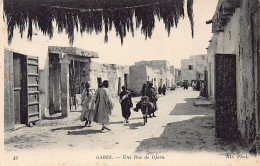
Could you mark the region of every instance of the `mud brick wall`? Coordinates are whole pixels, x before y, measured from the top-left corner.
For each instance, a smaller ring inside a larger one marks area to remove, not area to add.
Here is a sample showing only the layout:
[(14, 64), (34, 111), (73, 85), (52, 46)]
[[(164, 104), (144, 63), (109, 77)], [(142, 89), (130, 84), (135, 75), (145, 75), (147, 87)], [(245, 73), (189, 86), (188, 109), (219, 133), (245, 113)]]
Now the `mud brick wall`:
[(129, 66), (122, 66), (114, 64), (101, 64), (93, 62), (91, 63), (90, 72), (90, 80), (92, 88), (96, 89), (98, 88), (97, 79), (101, 77), (102, 81), (107, 80), (109, 81), (109, 87), (108, 89), (112, 97), (116, 97), (121, 90), (121, 86), (125, 85), (124, 75), (127, 74), (128, 78), (127, 77), (128, 82), (128, 86), (130, 83)]
[[(224, 32), (214, 33), (212, 40), (208, 48), (208, 53), (209, 57), (208, 64), (208, 70), (209, 68), (208, 76), (210, 84), (209, 85), (209, 94), (214, 98), (215, 94), (214, 73), (215, 68), (214, 59), (214, 54), (218, 53), (223, 54), (236, 54), (236, 78), (237, 117), (238, 130), (241, 137), (245, 142), (247, 146), (251, 145), (255, 138), (256, 132), (256, 123), (257, 117), (256, 113), (257, 103), (257, 84), (256, 69), (257, 61), (256, 63), (257, 56), (254, 50), (254, 43), (259, 42), (259, 35), (253, 33), (253, 29), (260, 29), (259, 24), (257, 25), (253, 24), (254, 18), (252, 17), (255, 12), (259, 7), (259, 2), (256, 0), (243, 0), (240, 7), (235, 10), (232, 16), (227, 24), (224, 28)], [(255, 18), (257, 19), (257, 15)]]
[(135, 90), (139, 92), (141, 92), (143, 84), (147, 81), (147, 77), (146, 66), (140, 66), (132, 65), (134, 66), (130, 66), (130, 89)]
[(239, 48), (240, 74), (239, 85), (241, 94), (238, 98), (238, 126), (242, 137), (246, 142), (249, 146), (253, 142), (256, 134), (256, 115), (255, 113), (256, 109), (255, 105), (256, 99), (256, 84), (255, 86), (256, 80), (255, 75), (254, 57), (252, 47), (254, 41), (252, 37), (252, 25), (251, 16), (255, 6), (257, 0), (243, 0), (241, 5), (240, 26), (240, 50)]

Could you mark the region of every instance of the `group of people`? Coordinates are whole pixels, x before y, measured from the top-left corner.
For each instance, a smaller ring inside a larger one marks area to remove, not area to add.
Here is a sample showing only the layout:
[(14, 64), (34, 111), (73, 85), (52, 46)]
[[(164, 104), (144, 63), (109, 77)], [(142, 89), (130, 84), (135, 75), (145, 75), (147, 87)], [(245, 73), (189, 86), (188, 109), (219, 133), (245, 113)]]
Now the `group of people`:
[(137, 113), (140, 108), (144, 118), (145, 119), (148, 114), (150, 118), (155, 117), (156, 117), (155, 114), (156, 110), (158, 110), (157, 103), (158, 98), (157, 97), (155, 87), (154, 89), (153, 84), (152, 82), (148, 82), (144, 84), (143, 83), (142, 92), (142, 96), (140, 101), (136, 104), (136, 108), (134, 108), (134, 112), (135, 110)]
[(85, 122), (85, 126), (90, 127), (91, 127), (91, 122), (94, 121), (97, 123), (101, 123), (102, 125), (102, 130), (110, 130), (107, 125), (109, 124), (110, 118), (111, 113), (112, 115), (112, 110), (114, 106), (113, 102), (109, 94), (108, 93), (107, 88), (109, 87), (109, 83), (106, 79), (99, 87), (96, 91), (94, 89), (90, 89), (90, 83), (88, 82), (85, 83), (84, 89), (81, 95), (81, 98), (82, 112), (80, 116), (80, 120)]
[(159, 95), (160, 94), (166, 95), (166, 90), (167, 90), (165, 85), (164, 83), (163, 87), (159, 86), (158, 91)]
[[(79, 119), (85, 122), (85, 126), (91, 127), (91, 122), (93, 121), (97, 123), (102, 123), (102, 130), (112, 130), (108, 126), (114, 105), (111, 97), (108, 92), (107, 88), (109, 87), (109, 83), (106, 79), (99, 87), (96, 91), (90, 88), (90, 82), (85, 82), (84, 86), (84, 90), (82, 91), (81, 98), (82, 111)], [(157, 106), (157, 97), (155, 89), (153, 87), (153, 82), (148, 82), (143, 84), (141, 101), (136, 104), (136, 108), (134, 108), (134, 111), (138, 112), (139, 109), (141, 109), (143, 116), (145, 113), (143, 105), (148, 106), (149, 110), (149, 117), (156, 117), (154, 112), (158, 109)], [(123, 120), (127, 123), (129, 122), (129, 118), (131, 114), (131, 107), (133, 107), (133, 104), (130, 91), (127, 90), (125, 86), (122, 86), (122, 90), (119, 96), (120, 97), (119, 101), (121, 105), (122, 115), (125, 120)]]

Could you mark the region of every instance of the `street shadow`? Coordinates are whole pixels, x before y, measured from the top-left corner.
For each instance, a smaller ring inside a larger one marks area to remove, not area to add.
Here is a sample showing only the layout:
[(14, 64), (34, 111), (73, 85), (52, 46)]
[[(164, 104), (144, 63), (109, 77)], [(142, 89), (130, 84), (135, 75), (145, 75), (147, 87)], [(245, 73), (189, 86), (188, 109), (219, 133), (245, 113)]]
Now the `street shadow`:
[(67, 117), (59, 116), (52, 116), (50, 117), (44, 117), (43, 121), (44, 120), (52, 120), (63, 119)]
[(75, 130), (84, 128), (86, 126), (70, 126), (68, 127), (63, 127), (52, 129), (51, 130), (52, 132), (58, 130)]
[(72, 110), (69, 112), (81, 112), (81, 110)]
[[(128, 120), (136, 120), (143, 119), (143, 117), (133, 117), (135, 118), (131, 118)], [(140, 115), (142, 116), (142, 114)]]
[(181, 103), (177, 104), (171, 112), (170, 115), (185, 115), (188, 119), (184, 118), (183, 120), (169, 123), (165, 126), (163, 133), (158, 137), (148, 138), (150, 139), (144, 139), (137, 148), (135, 152), (148, 153), (155, 153), (174, 152), (178, 152), (180, 151), (189, 153), (192, 152), (213, 152), (221, 154), (234, 153), (238, 153), (243, 150), (243, 145), (237, 140), (231, 139), (227, 140), (223, 140), (215, 137), (215, 123), (214, 108), (207, 106), (195, 106), (194, 101), (201, 99), (187, 98), (185, 103)]
[(85, 135), (94, 134), (103, 133), (102, 130), (84, 130), (80, 131), (68, 131), (68, 134), (66, 135)]
[(139, 129), (137, 128), (144, 125), (143, 124), (142, 122), (137, 122), (139, 123), (130, 123), (124, 124), (124, 126), (128, 126), (130, 129), (131, 130)]
[(113, 122), (109, 122), (109, 124), (120, 124), (124, 123), (123, 120), (121, 121)]
[(151, 154), (155, 153), (176, 152), (182, 151), (183, 152), (216, 152), (220, 154), (236, 153), (236, 154), (241, 152), (243, 144), (240, 144), (238, 140), (223, 140), (215, 138), (215, 134), (214, 115), (206, 115), (202, 117), (196, 117), (188, 120), (177, 122), (172, 123), (168, 123), (160, 137), (155, 138), (151, 138), (143, 140), (137, 148), (135, 152), (147, 153), (151, 153)]
[(170, 113), (169, 115), (207, 115), (214, 114), (214, 109), (208, 106), (195, 106), (194, 103), (196, 101), (202, 100), (198, 98), (185, 98), (186, 103), (178, 103)]

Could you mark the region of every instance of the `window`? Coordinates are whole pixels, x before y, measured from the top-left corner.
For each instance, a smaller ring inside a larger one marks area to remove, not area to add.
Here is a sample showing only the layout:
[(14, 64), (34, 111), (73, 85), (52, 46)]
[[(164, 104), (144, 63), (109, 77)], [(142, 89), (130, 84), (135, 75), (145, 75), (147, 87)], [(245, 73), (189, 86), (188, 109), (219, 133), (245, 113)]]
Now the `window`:
[(205, 56), (202, 56), (202, 60), (205, 60)]
[(189, 70), (193, 70), (193, 65), (189, 65)]

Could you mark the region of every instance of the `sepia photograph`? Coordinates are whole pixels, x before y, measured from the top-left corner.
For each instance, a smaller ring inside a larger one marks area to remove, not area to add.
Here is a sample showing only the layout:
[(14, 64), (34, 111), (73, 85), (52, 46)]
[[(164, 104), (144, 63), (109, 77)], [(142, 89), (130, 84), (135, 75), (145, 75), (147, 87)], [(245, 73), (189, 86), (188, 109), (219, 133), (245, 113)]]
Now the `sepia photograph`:
[(7, 166), (25, 165), (78, 166), (144, 166), (148, 165), (183, 166), (260, 166), (260, 45), (259, 0), (1, 0), (1, 62), (0, 66), (1, 88), (1, 146), (0, 165)]

